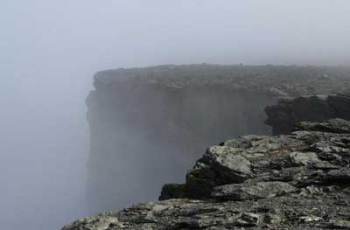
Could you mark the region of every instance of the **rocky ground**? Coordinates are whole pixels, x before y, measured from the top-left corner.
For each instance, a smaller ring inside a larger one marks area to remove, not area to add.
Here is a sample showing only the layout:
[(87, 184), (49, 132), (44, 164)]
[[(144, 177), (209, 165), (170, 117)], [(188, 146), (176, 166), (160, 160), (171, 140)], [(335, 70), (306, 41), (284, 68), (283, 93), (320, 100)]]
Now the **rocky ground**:
[(197, 161), (193, 169), (188, 172), (185, 185), (169, 184), (164, 186), (159, 202), (148, 202), (126, 208), (119, 212), (111, 212), (92, 217), (82, 219), (64, 227), (62, 230), (104, 230), (127, 229), (350, 229), (350, 121), (335, 119), (320, 123), (312, 123), (304, 122), (296, 126), (296, 131), (289, 135), (273, 136), (275, 137), (250, 135), (227, 141), (218, 146), (210, 147), (201, 159)]

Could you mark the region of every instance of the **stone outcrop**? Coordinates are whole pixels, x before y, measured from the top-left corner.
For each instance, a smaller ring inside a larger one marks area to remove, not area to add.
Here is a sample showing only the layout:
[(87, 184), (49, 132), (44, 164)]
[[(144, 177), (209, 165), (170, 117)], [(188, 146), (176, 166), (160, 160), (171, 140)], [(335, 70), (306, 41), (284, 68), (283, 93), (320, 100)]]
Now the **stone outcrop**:
[[(266, 118), (264, 111), (266, 106), (275, 104), (279, 98), (290, 98), (304, 95), (327, 94), (340, 91), (349, 86), (350, 68), (338, 67), (258, 66), (235, 65), (231, 66), (209, 65), (200, 65), (160, 66), (143, 68), (108, 70), (97, 73), (94, 78), (95, 89), (90, 94), (87, 100), (88, 108), (88, 118), (91, 131), (91, 148), (88, 165), (87, 190), (90, 212), (118, 209), (135, 202), (156, 199), (161, 186), (169, 181), (180, 183), (184, 181), (183, 176), (195, 160), (199, 158), (207, 146), (213, 145), (224, 140), (251, 133), (267, 135), (271, 134), (271, 128), (263, 123)], [(244, 180), (252, 175), (237, 171), (237, 180)], [(243, 159), (235, 159), (238, 163)], [(175, 194), (181, 194), (180, 190)]]
[(277, 105), (267, 106), (265, 109), (267, 116), (265, 123), (273, 127), (273, 134), (277, 135), (280, 134), (288, 134), (293, 130), (294, 124), (303, 121), (308, 121), (319, 122), (327, 120), (333, 118), (340, 118), (350, 120), (350, 94), (336, 94), (338, 95), (323, 96), (301, 97), (294, 99), (284, 99), (279, 101)]
[(188, 173), (185, 184), (170, 184), (164, 186), (160, 198), (163, 201), (143, 203), (126, 208), (119, 212), (109, 212), (93, 217), (81, 219), (63, 228), (63, 230), (105, 230), (128, 229), (280, 229), (350, 229), (350, 122), (342, 119), (335, 119), (320, 123), (301, 122), (293, 133), (289, 135), (272, 136), (250, 135), (227, 141), (217, 146), (210, 147), (203, 156)]

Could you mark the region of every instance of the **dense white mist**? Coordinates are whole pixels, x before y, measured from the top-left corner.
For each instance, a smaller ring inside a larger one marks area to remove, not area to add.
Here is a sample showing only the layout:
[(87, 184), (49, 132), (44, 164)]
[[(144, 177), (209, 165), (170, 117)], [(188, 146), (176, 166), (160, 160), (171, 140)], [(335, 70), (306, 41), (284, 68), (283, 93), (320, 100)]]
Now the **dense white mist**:
[(0, 222), (3, 229), (56, 229), (63, 224), (88, 213), (85, 208), (84, 195), (85, 167), (88, 150), (88, 131), (85, 119), (85, 98), (92, 87), (92, 75), (100, 69), (161, 64), (200, 63), (299, 64), (348, 64), (350, 59), (349, 50), (350, 2), (346, 0), (311, 0), (307, 1), (249, 0), (234, 1), (230, 0), (215, 1), (193, 0), (168, 1), (76, 0), (47, 1), (43, 0), (0, 0), (0, 106), (0, 179), (1, 183), (0, 202)]

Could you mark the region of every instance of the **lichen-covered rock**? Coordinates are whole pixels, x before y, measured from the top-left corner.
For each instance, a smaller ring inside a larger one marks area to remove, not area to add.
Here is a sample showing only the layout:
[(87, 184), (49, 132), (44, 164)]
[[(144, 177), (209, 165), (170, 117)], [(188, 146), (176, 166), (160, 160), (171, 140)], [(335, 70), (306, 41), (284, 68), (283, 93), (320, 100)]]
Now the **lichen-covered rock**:
[(211, 192), (211, 196), (217, 200), (233, 200), (237, 201), (244, 200), (254, 200), (268, 198), (278, 196), (297, 191), (295, 187), (285, 182), (274, 181), (272, 182), (244, 183), (240, 184), (231, 184), (219, 186), (214, 188), (212, 194)]
[(179, 229), (209, 229), (213, 230), (238, 229), (350, 229), (350, 138), (349, 121), (336, 119), (321, 123), (304, 122), (298, 126), (298, 130), (289, 135), (283, 135), (274, 137), (250, 135), (227, 141), (221, 145), (209, 148), (202, 158), (197, 161), (193, 169), (188, 172), (186, 183), (182, 185), (170, 184), (164, 186), (161, 197), (163, 201), (143, 203), (125, 209), (119, 212), (105, 213), (94, 217), (81, 219), (63, 228), (63, 230), (91, 230), (148, 229), (152, 230)]

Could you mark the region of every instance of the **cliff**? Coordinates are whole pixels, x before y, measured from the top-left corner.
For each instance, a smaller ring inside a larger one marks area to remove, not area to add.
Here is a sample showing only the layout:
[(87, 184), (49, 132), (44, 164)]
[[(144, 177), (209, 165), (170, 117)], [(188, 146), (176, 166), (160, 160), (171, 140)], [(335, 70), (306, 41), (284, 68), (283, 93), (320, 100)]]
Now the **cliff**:
[(87, 196), (91, 213), (118, 209), (128, 205), (146, 200), (155, 200), (162, 185), (168, 182), (183, 183), (185, 174), (195, 160), (199, 158), (207, 146), (216, 144), (224, 140), (251, 133), (267, 135), (271, 134), (271, 128), (263, 123), (266, 118), (264, 107), (277, 103), (277, 99), (339, 92), (349, 86), (350, 68), (340, 67), (252, 66), (224, 66), (203, 64), (203, 65), (160, 66), (144, 68), (110, 70), (98, 72), (94, 78), (95, 90), (91, 92), (87, 100), (88, 108), (88, 117), (91, 133), (91, 148), (88, 166)]
[(161, 197), (165, 201), (143, 203), (126, 208), (119, 212), (109, 212), (93, 217), (81, 219), (63, 228), (63, 230), (78, 230), (147, 229), (299, 229), (350, 229), (350, 121), (335, 119), (326, 122), (316, 123), (303, 122), (296, 127), (296, 131), (289, 135), (273, 136), (250, 135), (227, 141), (218, 146), (210, 147), (187, 174), (185, 184), (179, 185), (173, 184), (164, 186)]
[(267, 116), (265, 123), (273, 127), (273, 134), (288, 134), (293, 130), (294, 124), (303, 121), (311, 121), (318, 122), (327, 120), (333, 118), (340, 118), (350, 120), (350, 93), (344, 94), (338, 94), (334, 95), (326, 96), (299, 97), (295, 99), (284, 99), (279, 101), (276, 105), (268, 106), (265, 109)]

